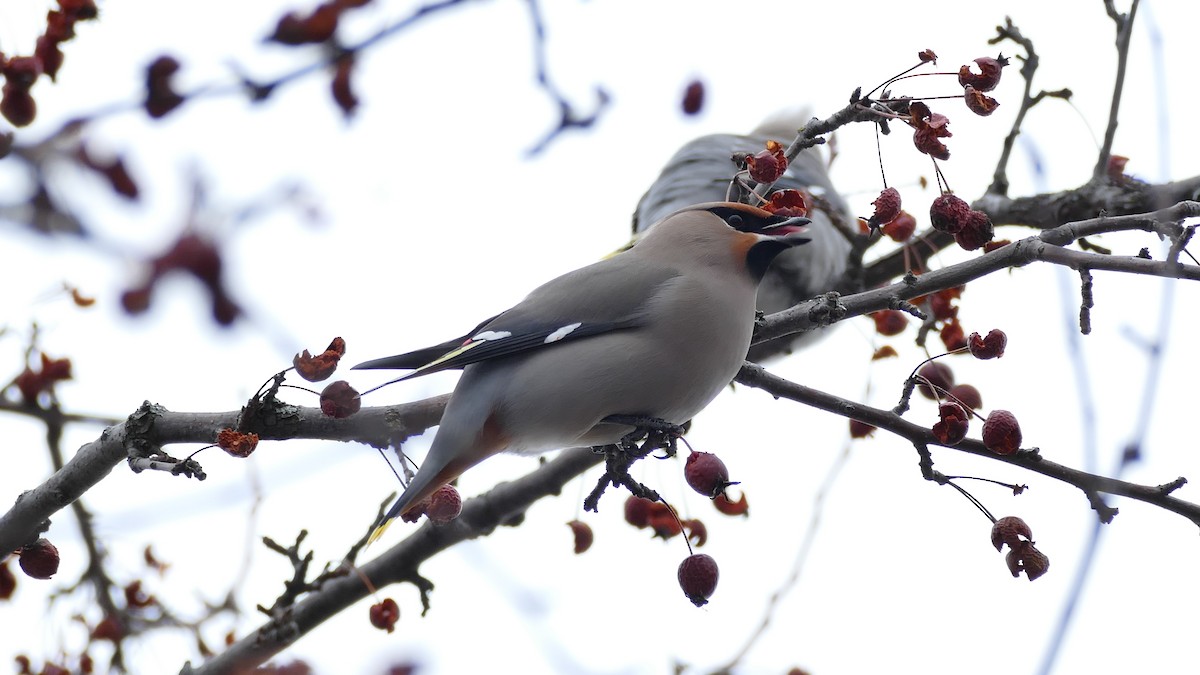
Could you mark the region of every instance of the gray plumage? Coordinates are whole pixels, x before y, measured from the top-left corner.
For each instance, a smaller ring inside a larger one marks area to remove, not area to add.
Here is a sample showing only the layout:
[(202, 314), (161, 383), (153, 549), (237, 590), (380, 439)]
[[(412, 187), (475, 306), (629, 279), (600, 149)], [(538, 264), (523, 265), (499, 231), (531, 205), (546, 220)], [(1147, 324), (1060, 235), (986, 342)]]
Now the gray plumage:
[[(693, 204), (723, 200), (736, 169), (731, 157), (734, 152), (755, 153), (764, 149), (765, 142), (772, 139), (787, 144), (809, 117), (802, 113), (785, 113), (765, 121), (749, 135), (717, 134), (700, 137), (684, 145), (670, 160), (637, 205), (633, 223), (634, 233), (646, 231), (663, 216)], [(782, 310), (831, 290), (842, 290), (851, 247), (846, 237), (840, 233), (827, 213), (816, 208), (810, 215), (813, 244), (785, 252), (776, 258), (760, 285), (758, 296), (758, 309), (768, 314)], [(821, 156), (814, 148), (801, 153), (775, 185), (775, 189), (805, 189), (820, 197), (847, 223), (856, 222), (844, 201), (831, 184)], [(815, 331), (756, 345), (750, 354), (751, 360), (758, 360), (799, 347), (817, 338), (822, 331)]]
[[(575, 445), (614, 444), (633, 427), (599, 422), (610, 415), (638, 415), (682, 425), (700, 411), (735, 377), (747, 353), (753, 328), (757, 284), (771, 257), (808, 239), (797, 235), (802, 219), (788, 219), (740, 204), (701, 204), (670, 215), (629, 250), (557, 278), (534, 290), (516, 306), (443, 346), (460, 345), (408, 377), (450, 368), (464, 368), (427, 456), (408, 487), (386, 516), (389, 521), (421, 502), (437, 488), (484, 459), (505, 449), (530, 454)], [(428, 357), (428, 349), (360, 364), (357, 368), (414, 368), (414, 355)]]

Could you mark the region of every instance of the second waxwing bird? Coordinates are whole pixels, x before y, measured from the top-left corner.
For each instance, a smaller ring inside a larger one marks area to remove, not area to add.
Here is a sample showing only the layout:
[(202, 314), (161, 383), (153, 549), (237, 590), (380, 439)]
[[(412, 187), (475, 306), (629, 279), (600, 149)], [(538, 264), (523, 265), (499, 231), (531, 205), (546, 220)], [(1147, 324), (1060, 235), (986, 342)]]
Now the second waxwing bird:
[[(830, 181), (823, 158), (815, 147), (801, 152), (775, 184), (775, 189), (801, 189), (816, 195), (821, 199), (820, 207), (810, 213), (813, 244), (786, 252), (774, 261), (760, 285), (757, 308), (768, 314), (780, 311), (831, 290), (846, 291), (844, 277), (850, 260), (851, 246), (849, 239), (838, 231), (837, 221), (854, 224), (855, 218)], [(633, 221), (634, 235), (646, 231), (665, 215), (694, 204), (724, 199), (736, 168), (730, 157), (735, 152), (753, 153), (763, 150), (766, 140), (778, 140), (786, 145), (811, 116), (804, 109), (781, 113), (764, 121), (748, 135), (715, 134), (698, 137), (682, 146), (669, 161), (637, 205)], [(826, 331), (813, 331), (785, 337), (755, 345), (750, 354), (750, 360), (756, 361), (804, 346)]]
[(739, 203), (708, 203), (691, 206), (667, 216), (629, 250), (556, 278), (534, 290), (516, 306), (483, 323), (466, 336), (430, 348), (358, 364), (355, 369), (416, 369), (401, 380), (447, 369), (463, 368), (425, 461), (372, 535), (375, 540), (392, 520), (417, 506), (438, 488), (481, 461), (504, 450), (530, 454), (573, 446), (613, 445), (635, 427), (602, 421), (616, 415), (638, 416), (681, 425), (706, 407), (734, 378), (746, 357), (754, 326), (757, 286), (769, 264), (779, 253), (809, 240), (799, 235), (807, 218), (787, 218)]

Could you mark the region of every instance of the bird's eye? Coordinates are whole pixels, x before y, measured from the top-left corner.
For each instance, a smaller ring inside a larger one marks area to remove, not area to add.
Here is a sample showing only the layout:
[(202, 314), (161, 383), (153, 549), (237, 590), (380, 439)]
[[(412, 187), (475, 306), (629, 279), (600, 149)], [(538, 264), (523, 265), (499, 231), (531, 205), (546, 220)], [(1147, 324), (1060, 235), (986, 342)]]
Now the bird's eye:
[(729, 216), (727, 220), (728, 224), (732, 227), (736, 229), (740, 229), (743, 224), (743, 220), (741, 216), (735, 214)]

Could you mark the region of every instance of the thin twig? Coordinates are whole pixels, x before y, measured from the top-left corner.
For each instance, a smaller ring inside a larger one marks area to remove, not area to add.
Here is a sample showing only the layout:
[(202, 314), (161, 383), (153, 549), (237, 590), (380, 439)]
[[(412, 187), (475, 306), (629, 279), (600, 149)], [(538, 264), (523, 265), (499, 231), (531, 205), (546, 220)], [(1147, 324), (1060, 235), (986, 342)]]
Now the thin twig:
[(1117, 53), (1118, 59), (1116, 77), (1105, 136), (1093, 174), (1093, 181), (1102, 181), (1107, 177), (1109, 159), (1118, 124), (1120, 106), (1128, 62), (1133, 25), (1140, 0), (1133, 0), (1128, 15), (1122, 15), (1117, 12), (1112, 0), (1105, 0), (1106, 10), (1115, 23), (1117, 35)]

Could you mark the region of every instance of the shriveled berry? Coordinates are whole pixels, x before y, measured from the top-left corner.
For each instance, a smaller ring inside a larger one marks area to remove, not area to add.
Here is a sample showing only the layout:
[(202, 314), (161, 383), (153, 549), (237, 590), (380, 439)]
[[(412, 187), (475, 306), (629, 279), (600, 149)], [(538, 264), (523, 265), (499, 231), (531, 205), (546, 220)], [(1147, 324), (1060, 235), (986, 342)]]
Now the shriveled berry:
[(24, 573), (28, 576), (37, 579), (49, 579), (58, 571), (60, 560), (59, 552), (55, 546), (45, 538), (40, 538), (33, 543), (19, 550), (19, 564)]
[(1023, 540), (1027, 541), (1032, 539), (1031, 529), (1020, 517), (1009, 516), (998, 519), (994, 524), (991, 530), (991, 541), (998, 552), (1002, 550), (1002, 545), (1007, 544), (1011, 548), (1017, 548)]
[(462, 510), (462, 499), (460, 494), (454, 486), (447, 484), (440, 487), (430, 495), (428, 507), (424, 511), (431, 522), (438, 524), (448, 523), (458, 517)]
[(875, 210), (867, 224), (872, 228), (876, 228), (895, 219), (901, 213), (901, 196), (898, 190), (892, 186), (883, 190), (873, 202)]
[(993, 329), (983, 338), (976, 332), (971, 333), (967, 340), (970, 353), (978, 359), (984, 360), (1002, 357), (1008, 340), (1006, 335), (1001, 329)]
[(624, 509), (625, 520), (630, 524), (640, 529), (648, 526), (651, 508), (656, 503), (650, 500), (640, 497), (634, 495), (630, 495), (625, 502)]
[(677, 576), (680, 586), (689, 600), (698, 607), (705, 605), (714, 592), (719, 578), (719, 572), (716, 562), (712, 557), (705, 554), (694, 554), (684, 559), (678, 569)]
[(1011, 455), (1019, 449), (1022, 439), (1022, 433), (1014, 414), (1006, 410), (993, 410), (988, 416), (983, 426), (982, 439), (984, 444), (987, 449), (999, 455)]
[(994, 227), (988, 215), (982, 211), (972, 210), (967, 214), (967, 218), (960, 230), (954, 233), (956, 243), (965, 250), (974, 251), (984, 246), (994, 238)]
[(754, 155), (748, 155), (745, 159), (751, 178), (760, 183), (772, 183), (780, 178), (787, 169), (788, 163), (781, 143), (772, 140), (766, 142), (766, 149)]
[(948, 128), (949, 120), (945, 115), (934, 113), (924, 103), (917, 101), (909, 105), (909, 123), (914, 129), (913, 142), (918, 151), (927, 154), (936, 159), (948, 160), (950, 156), (949, 148), (939, 139), (953, 136)]
[(218, 432), (217, 445), (232, 456), (242, 458), (248, 457), (255, 449), (260, 439), (257, 433), (249, 432), (240, 432), (230, 428), (224, 428)]
[(870, 316), (875, 323), (876, 330), (880, 335), (889, 336), (894, 336), (903, 332), (908, 324), (908, 318), (906, 314), (898, 310), (886, 309), (872, 313)]
[(1001, 55), (997, 58), (985, 57), (978, 58), (973, 61), (979, 67), (980, 73), (973, 73), (968, 65), (964, 65), (960, 68), (958, 80), (961, 86), (966, 87), (970, 86), (982, 92), (990, 91), (997, 86), (1001, 78), (1002, 68), (1008, 65), (1009, 59)]
[(930, 223), (933, 228), (949, 234), (954, 234), (960, 231), (968, 222), (972, 210), (967, 202), (952, 194), (942, 194), (932, 202), (930, 209)]
[(946, 365), (938, 361), (932, 361), (922, 366), (918, 371), (918, 390), (927, 398), (936, 400), (938, 397), (929, 385), (933, 386), (938, 392), (947, 391), (955, 384), (955, 378), (952, 370)]
[(684, 470), (686, 480), (693, 489), (704, 496), (712, 498), (721, 493), (730, 484), (728, 470), (720, 458), (711, 453), (692, 451), (686, 460)]
[(794, 189), (784, 189), (776, 191), (771, 194), (767, 203), (762, 205), (762, 209), (782, 216), (791, 217), (795, 216), (806, 217), (812, 209), (813, 199), (812, 195), (805, 191)]
[(581, 554), (587, 551), (594, 541), (594, 535), (592, 530), (588, 524), (578, 520), (572, 520), (567, 523), (572, 532), (574, 540), (574, 553)]
[(345, 340), (340, 337), (335, 337), (325, 351), (315, 356), (311, 355), (308, 350), (303, 350), (301, 354), (294, 355), (293, 366), (298, 374), (304, 379), (311, 382), (318, 382), (326, 379), (335, 372), (341, 357), (345, 354), (346, 348)]
[(966, 105), (970, 111), (980, 116), (988, 116), (993, 113), (999, 105), (998, 101), (972, 86), (968, 85), (964, 88), (964, 100)]
[(935, 319), (943, 322), (957, 318), (958, 307), (953, 303), (960, 298), (966, 286), (958, 286), (941, 290), (928, 296), (927, 301), (929, 310)]
[(947, 351), (957, 351), (968, 346), (964, 331), (960, 323), (955, 318), (944, 323), (939, 332), (939, 336), (943, 343)]
[(1028, 579), (1032, 581), (1045, 574), (1049, 565), (1048, 557), (1042, 553), (1029, 541), (1021, 541), (1018, 545), (1012, 548), (1006, 556), (1006, 563), (1013, 577), (1018, 577), (1021, 571), (1025, 572)]
[(871, 360), (881, 360), (887, 358), (897, 358), (899, 355), (895, 348), (890, 345), (884, 345), (873, 353)]
[(977, 388), (969, 384), (958, 384), (949, 389), (948, 395), (963, 405), (973, 410), (979, 410), (982, 406), (982, 402), (981, 395)]
[(724, 492), (713, 499), (713, 505), (722, 514), (733, 516), (748, 516), (748, 502), (744, 491), (739, 499), (735, 501), (730, 500)]
[(962, 441), (966, 436), (969, 426), (969, 415), (962, 406), (954, 402), (944, 402), (939, 405), (939, 412), (940, 420), (932, 426), (933, 436), (943, 445), (952, 446)]
[(399, 609), (397, 604), (392, 598), (386, 598), (380, 602), (370, 606), (369, 613), (370, 621), (373, 626), (381, 630), (385, 630), (389, 633), (394, 632), (394, 627), (399, 617)]

